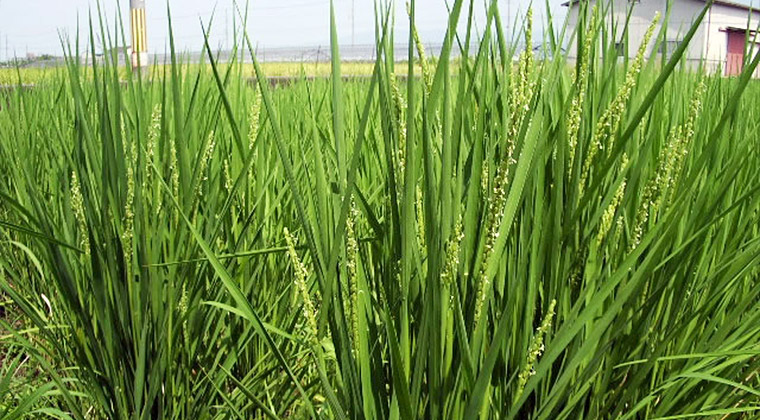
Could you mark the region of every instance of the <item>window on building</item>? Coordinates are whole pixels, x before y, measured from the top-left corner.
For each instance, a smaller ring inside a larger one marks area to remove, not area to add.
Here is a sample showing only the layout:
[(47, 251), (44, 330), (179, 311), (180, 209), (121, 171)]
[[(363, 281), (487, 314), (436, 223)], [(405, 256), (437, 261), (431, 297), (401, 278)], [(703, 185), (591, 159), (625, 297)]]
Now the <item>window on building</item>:
[(623, 42), (617, 42), (615, 43), (615, 47), (618, 56), (625, 56), (625, 43)]
[(665, 42), (661, 43), (659, 51), (661, 53), (665, 53), (670, 54), (672, 53), (680, 46), (681, 42), (680, 40), (666, 40)]

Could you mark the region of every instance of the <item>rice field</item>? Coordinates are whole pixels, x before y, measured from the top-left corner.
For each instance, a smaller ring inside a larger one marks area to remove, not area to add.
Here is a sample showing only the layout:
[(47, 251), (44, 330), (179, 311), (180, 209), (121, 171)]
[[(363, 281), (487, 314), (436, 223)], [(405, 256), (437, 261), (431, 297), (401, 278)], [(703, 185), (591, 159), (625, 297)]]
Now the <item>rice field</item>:
[[(35, 89), (14, 89), (0, 97), (0, 418), (113, 419), (751, 419), (760, 417), (760, 84), (750, 78), (760, 56), (750, 57), (741, 76), (726, 78), (683, 66), (680, 59), (696, 25), (671, 57), (650, 56), (664, 37), (654, 27), (637, 56), (619, 58), (602, 11), (584, 7), (582, 30), (570, 33), (558, 24), (542, 38), (553, 56), (541, 57), (516, 45), (533, 45), (534, 31), (530, 11), (515, 34), (505, 34), (495, 0), (479, 32), (471, 21), (475, 4), (454, 0), (441, 57), (428, 58), (413, 29), (408, 40), (394, 40), (390, 4), (377, 4), (377, 57), (367, 78), (344, 81), (335, 21), (332, 26), (332, 62), (325, 78), (298, 78), (288, 85), (270, 86), (249, 37), (238, 34), (237, 45), (253, 63), (217, 63), (209, 46), (203, 66), (177, 60), (141, 75), (108, 60), (83, 68), (74, 52), (67, 67), (39, 81)], [(120, 45), (120, 38), (95, 19), (88, 44)], [(395, 58), (391, 45), (409, 42), (408, 55)], [(573, 61), (558, 49), (574, 39)], [(418, 14), (412, 1), (409, 23)], [(460, 47), (462, 60), (450, 59)]]

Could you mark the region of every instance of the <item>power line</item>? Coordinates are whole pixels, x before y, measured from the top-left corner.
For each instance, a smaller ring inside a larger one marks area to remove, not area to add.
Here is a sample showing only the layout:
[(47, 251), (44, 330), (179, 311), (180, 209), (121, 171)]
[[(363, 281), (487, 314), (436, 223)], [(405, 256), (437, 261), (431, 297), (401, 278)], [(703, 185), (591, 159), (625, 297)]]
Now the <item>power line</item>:
[[(320, 6), (326, 7), (330, 4), (322, 0), (321, 0), (284, 5), (260, 7), (254, 5), (249, 8), (249, 13), (276, 11), (284, 11), (315, 7)], [(217, 8), (204, 10), (193, 13), (179, 14), (172, 14), (171, 17), (172, 21), (188, 19), (201, 17), (219, 13), (227, 13), (231, 11), (231, 8), (227, 7), (223, 8)], [(150, 20), (159, 21), (168, 21), (168, 16), (152, 17)]]

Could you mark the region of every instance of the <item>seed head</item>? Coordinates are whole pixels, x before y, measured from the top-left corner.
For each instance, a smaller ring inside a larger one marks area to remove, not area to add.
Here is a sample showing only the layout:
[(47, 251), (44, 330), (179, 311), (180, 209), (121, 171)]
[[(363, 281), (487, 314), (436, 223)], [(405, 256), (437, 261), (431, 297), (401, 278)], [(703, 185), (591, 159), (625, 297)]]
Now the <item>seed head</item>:
[[(441, 275), (441, 282), (444, 287), (450, 289), (456, 278), (459, 265), (459, 255), (461, 242), (464, 237), (462, 215), (460, 212), (459, 218), (452, 235), (445, 247), (445, 255), (444, 269)], [(450, 305), (453, 301), (453, 294), (450, 294), (449, 299)]]
[(198, 184), (196, 188), (196, 193), (200, 196), (202, 193), (202, 186), (208, 179), (208, 175), (207, 168), (208, 164), (212, 157), (216, 146), (215, 134), (214, 130), (211, 130), (206, 143), (206, 147), (200, 161), (199, 168), (199, 172), (201, 175), (201, 180)]
[(249, 150), (253, 150), (254, 144), (259, 132), (259, 122), (261, 107), (261, 93), (257, 91), (257, 94), (253, 104), (252, 104), (250, 112), (249, 133)]
[(702, 97), (705, 90), (704, 78), (698, 85), (689, 108), (689, 114), (683, 124), (672, 128), (665, 146), (660, 152), (658, 159), (658, 164), (653, 176), (645, 187), (642, 202), (637, 212), (633, 232), (633, 239), (628, 251), (633, 250), (640, 242), (644, 232), (646, 224), (649, 220), (654, 219), (665, 203), (666, 206), (677, 185), (679, 175), (683, 167), (683, 163), (688, 151), (688, 147), (694, 137), (694, 126), (697, 116), (701, 110)]
[(232, 192), (233, 182), (232, 177), (230, 172), (229, 163), (227, 159), (224, 159), (223, 163), (224, 175), (224, 186), (228, 193)]
[(352, 325), (353, 349), (356, 353), (359, 340), (358, 317), (358, 306), (359, 308), (358, 295), (357, 262), (358, 251), (359, 249), (355, 229), (355, 222), (358, 217), (359, 213), (352, 201), (351, 214), (347, 219), (346, 224), (347, 245), (346, 248), (346, 265), (348, 276), (350, 301), (349, 305)]
[(79, 182), (77, 177), (76, 172), (72, 171), (71, 178), (71, 204), (78, 226), (78, 230), (80, 238), (80, 248), (84, 251), (86, 255), (90, 255), (90, 245), (86, 218), (84, 208), (84, 201)]
[[(426, 92), (430, 92), (432, 85), (432, 75), (427, 58), (426, 59), (425, 49), (417, 30), (416, 25), (411, 25), (411, 30), (418, 53), (419, 60)], [(408, 15), (411, 20), (411, 5), (407, 1), (406, 6)]]
[(540, 356), (544, 350), (544, 337), (551, 329), (553, 317), (555, 313), (556, 300), (552, 300), (541, 324), (534, 335), (529, 347), (525, 365), (518, 376), (518, 382), (517, 389), (514, 400), (519, 399), (523, 392), (528, 379), (535, 374), (534, 366)]
[(172, 193), (175, 198), (179, 199), (179, 167), (177, 157), (177, 144), (173, 136), (170, 141), (170, 169), (171, 177)]
[(614, 221), (614, 217), (618, 207), (622, 200), (626, 186), (626, 180), (624, 179), (616, 191), (614, 198), (605, 211), (602, 217), (599, 230), (596, 238), (597, 246), (601, 246)]
[(634, 88), (644, 60), (646, 49), (659, 21), (659, 13), (657, 13), (647, 30), (637, 53), (627, 73), (623, 84), (615, 97), (597, 123), (592, 141), (583, 166), (579, 186), (579, 198), (583, 195), (588, 178), (596, 155), (599, 150), (607, 149), (607, 156), (611, 151), (614, 139), (629, 99)]
[[(148, 163), (142, 186), (143, 191), (147, 191), (153, 178), (153, 170), (150, 169), (150, 165), (153, 161), (157, 147), (158, 141), (160, 135), (161, 109), (159, 105), (156, 105), (153, 109), (151, 116), (151, 122), (148, 131), (148, 137), (146, 147), (146, 160)], [(157, 212), (160, 208), (160, 203), (157, 207)]]
[(288, 229), (284, 227), (284, 233), (290, 258), (294, 268), (295, 280), (295, 284), (302, 297), (303, 303), (303, 308), (304, 316), (309, 327), (308, 336), (313, 345), (318, 345), (318, 332), (317, 315), (316, 310), (311, 298), (307, 281), (309, 273), (306, 267), (301, 261), (298, 256), (295, 247), (295, 240), (291, 235)]
[(135, 188), (134, 183), (135, 173), (134, 169), (137, 163), (137, 157), (136, 142), (132, 142), (130, 152), (130, 158), (127, 164), (127, 195), (124, 212), (124, 225), (122, 235), (122, 242), (127, 270), (131, 274), (131, 267), (133, 251), (132, 248), (132, 241), (134, 233), (134, 202)]
[(418, 239), (421, 249), (426, 249), (425, 232), (423, 198), (421, 186), (417, 186), (416, 191), (416, 199), (415, 206), (417, 215)]
[(568, 171), (572, 171), (574, 162), (581, 122), (581, 116), (584, 105), (589, 76), (589, 67), (592, 42), (595, 38), (594, 30), (596, 26), (597, 14), (595, 5), (592, 14), (592, 18), (589, 24), (589, 29), (586, 33), (583, 47), (580, 67), (576, 70), (575, 81), (577, 88), (576, 94), (572, 101), (568, 116), (567, 122), (569, 159)]
[[(391, 93), (394, 103), (394, 107), (396, 122), (399, 131), (398, 146), (396, 153), (398, 164), (398, 170), (397, 179), (402, 180), (405, 172), (406, 156), (406, 145), (407, 133), (406, 122), (404, 117), (404, 113), (406, 109), (406, 102), (400, 91), (395, 74), (391, 73), (389, 78), (391, 89)], [(401, 183), (397, 183), (400, 189)]]

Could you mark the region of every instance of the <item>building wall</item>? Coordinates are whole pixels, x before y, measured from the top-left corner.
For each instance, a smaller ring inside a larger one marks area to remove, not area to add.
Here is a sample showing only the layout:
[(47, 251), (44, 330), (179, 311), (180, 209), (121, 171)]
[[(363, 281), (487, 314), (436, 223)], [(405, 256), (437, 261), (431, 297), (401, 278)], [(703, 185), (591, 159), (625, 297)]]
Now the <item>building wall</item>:
[[(638, 50), (647, 29), (656, 13), (659, 12), (661, 16), (661, 21), (655, 31), (656, 36), (660, 31), (666, 11), (667, 0), (641, 0), (635, 2), (628, 26), (628, 56), (634, 56)], [(698, 0), (675, 0), (672, 5), (671, 16), (668, 22), (667, 33), (667, 40), (672, 42), (671, 47), (687, 32), (693, 21), (701, 11), (704, 3)], [(622, 42), (623, 30), (627, 17), (628, 9), (632, 3), (628, 0), (612, 0), (612, 5), (606, 20), (606, 24), (608, 28), (616, 27), (616, 42)], [(695, 35), (690, 48), (687, 54), (689, 58), (696, 58), (700, 57), (705, 37), (705, 25), (703, 24)], [(569, 35), (574, 29), (577, 23), (579, 7), (574, 5), (568, 12)], [(651, 53), (655, 40), (651, 40), (647, 52)], [(569, 43), (574, 47), (574, 39)], [(591, 0), (592, 5), (597, 0)]]
[[(682, 40), (705, 7), (705, 2), (696, 0), (675, 0), (671, 5), (670, 14), (670, 18), (667, 23), (666, 46), (666, 50), (671, 53)], [(686, 59), (692, 61), (698, 61), (703, 57), (704, 44), (707, 37), (707, 26), (704, 19), (693, 37), (686, 52)], [(665, 17), (665, 3), (663, 0), (661, 11), (662, 16)]]
[(727, 49), (727, 27), (740, 28), (747, 28), (748, 16), (750, 19), (750, 29), (758, 29), (758, 23), (760, 23), (760, 12), (752, 12), (752, 17), (748, 10), (743, 10), (723, 5), (714, 5), (706, 17), (707, 35), (705, 42), (705, 59), (711, 62), (720, 62), (725, 60)]
[[(749, 11), (734, 7), (718, 4), (711, 8), (695, 34), (686, 53), (687, 61), (696, 66), (704, 58), (708, 67), (714, 70), (725, 65), (727, 42), (725, 27), (746, 28)], [(705, 6), (705, 2), (701, 0), (674, 0), (671, 5), (670, 18), (667, 23), (666, 50), (672, 52), (688, 31), (694, 21)], [(667, 0), (640, 0), (635, 2), (629, 24), (628, 35), (628, 56), (635, 55), (643, 39), (644, 34), (656, 12), (665, 18)], [(622, 41), (622, 29), (625, 22), (629, 0), (612, 0), (611, 12), (606, 19), (607, 27), (611, 28), (613, 24), (617, 25), (616, 41)], [(571, 36), (577, 23), (579, 7), (575, 5), (568, 10), (568, 24), (567, 37)], [(750, 29), (757, 29), (760, 22), (760, 11), (752, 13)], [(576, 52), (575, 42), (573, 38), (568, 44), (569, 55), (574, 57)], [(647, 53), (651, 55), (653, 47), (651, 40)], [(660, 33), (662, 20), (654, 34)], [(592, 5), (597, 0), (591, 0)]]

